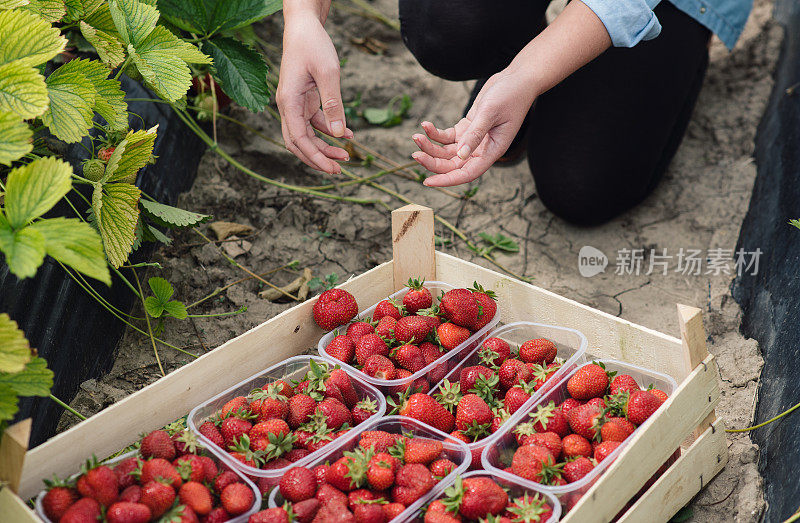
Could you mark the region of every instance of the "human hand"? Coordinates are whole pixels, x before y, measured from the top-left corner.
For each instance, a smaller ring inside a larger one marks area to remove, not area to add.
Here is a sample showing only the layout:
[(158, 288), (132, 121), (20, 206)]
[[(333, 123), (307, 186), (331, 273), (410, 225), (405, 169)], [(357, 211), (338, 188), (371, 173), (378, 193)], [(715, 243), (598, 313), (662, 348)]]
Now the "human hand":
[(453, 127), (441, 130), (429, 122), (423, 122), (422, 126), (427, 136), (416, 134), (411, 137), (421, 150), (412, 154), (413, 158), (424, 167), (436, 175), (427, 178), (423, 184), (434, 187), (458, 185), (469, 182), (481, 176), (498, 159), (504, 154), (519, 130), (525, 117), (537, 94), (529, 76), (519, 71), (507, 69), (492, 76), (484, 85), (466, 116)]
[(339, 60), (335, 49), (319, 18), (310, 13), (298, 13), (286, 19), (280, 77), (276, 95), (277, 104), (281, 117), (282, 133), (287, 149), (312, 168), (332, 174), (339, 174), (342, 170), (336, 161), (349, 161), (349, 154), (342, 148), (331, 146), (315, 135), (314, 129), (333, 137), (353, 138), (353, 132), (347, 128), (340, 89)]

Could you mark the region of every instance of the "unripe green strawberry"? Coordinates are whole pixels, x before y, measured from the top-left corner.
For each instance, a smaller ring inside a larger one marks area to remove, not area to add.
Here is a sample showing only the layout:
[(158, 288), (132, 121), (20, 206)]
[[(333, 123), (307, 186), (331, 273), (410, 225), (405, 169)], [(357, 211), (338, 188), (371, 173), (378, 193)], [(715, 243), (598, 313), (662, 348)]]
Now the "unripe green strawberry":
[(104, 176), (105, 172), (105, 164), (99, 159), (89, 159), (84, 162), (82, 167), (83, 171), (83, 177), (92, 181), (98, 181)]

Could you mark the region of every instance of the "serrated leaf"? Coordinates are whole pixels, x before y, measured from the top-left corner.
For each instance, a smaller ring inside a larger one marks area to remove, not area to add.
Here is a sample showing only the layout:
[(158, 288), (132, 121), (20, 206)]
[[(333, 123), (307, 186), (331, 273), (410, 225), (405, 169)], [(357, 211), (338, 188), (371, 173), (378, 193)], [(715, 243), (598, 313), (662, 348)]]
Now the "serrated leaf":
[(34, 68), (17, 62), (0, 65), (0, 111), (10, 111), (25, 119), (33, 118), (41, 115), (47, 110), (49, 103), (47, 88), (44, 77)]
[(142, 208), (148, 216), (159, 224), (169, 227), (187, 227), (197, 225), (211, 219), (211, 215), (205, 215), (181, 209), (160, 203), (147, 200), (141, 200), (140, 204)]
[(180, 39), (167, 29), (162, 26), (157, 26), (144, 40), (134, 46), (139, 54), (145, 56), (152, 56), (154, 52), (158, 56), (165, 53), (179, 58), (187, 63), (198, 64), (212, 64), (211, 59), (200, 51), (197, 47)]
[(164, 17), (176, 26), (188, 31), (207, 35), (247, 25), (282, 9), (282, 0), (158, 0), (158, 7)]
[(47, 368), (47, 363), (43, 358), (34, 356), (20, 372), (12, 373), (0, 373), (0, 386), (9, 386), (18, 396), (33, 396), (48, 397), (53, 384), (53, 372)]
[(45, 254), (43, 236), (39, 232), (27, 227), (15, 230), (0, 224), (0, 250), (5, 256), (6, 262), (11, 273), (21, 279), (34, 276), (38, 267), (42, 264)]
[(29, 344), (22, 331), (18, 327), (17, 323), (10, 318), (8, 314), (4, 313), (0, 313), (0, 371), (5, 372), (20, 372), (24, 369), (26, 364), (31, 360), (31, 353)]
[(20, 158), (32, 150), (32, 132), (28, 125), (18, 115), (8, 112), (0, 112), (0, 164), (9, 166), (15, 160)]
[(188, 315), (188, 314), (184, 305), (181, 301), (173, 300), (164, 305), (164, 310), (169, 314), (177, 319), (185, 319)]
[(30, 0), (30, 2), (22, 8), (36, 14), (48, 22), (54, 23), (62, 19), (66, 13), (66, 7), (63, 0)]
[(153, 226), (147, 224), (145, 225), (146, 231), (146, 235), (148, 236), (148, 240), (152, 241), (156, 241), (166, 245), (170, 245), (172, 243), (172, 239)]
[(65, 0), (66, 12), (65, 21), (74, 22), (84, 19), (89, 16), (103, 4), (103, 0)]
[(240, 105), (254, 112), (261, 112), (269, 102), (269, 94), (268, 85), (266, 80), (268, 68), (260, 53), (231, 38), (223, 37), (216, 37), (203, 43), (203, 50), (213, 58), (216, 75), (224, 92)]
[(112, 35), (106, 32), (94, 27), (81, 20), (80, 25), (81, 33), (84, 37), (95, 49), (102, 61), (112, 68), (121, 64), (124, 60), (125, 54), (122, 42)]
[(65, 48), (67, 41), (61, 34), (59, 30), (32, 13), (24, 10), (0, 11), (0, 64), (15, 62), (29, 66), (35, 66), (44, 63), (58, 55)]
[(109, 11), (121, 40), (126, 44), (131, 45), (136, 45), (147, 37), (156, 26), (159, 16), (159, 12), (155, 7), (136, 0), (125, 0), (121, 2), (113, 0), (109, 2)]
[(110, 12), (109, 4), (104, 2), (101, 6), (90, 15), (83, 20), (85, 22), (92, 27), (96, 29), (104, 32), (119, 39), (119, 35)]
[(86, 76), (72, 68), (67, 68), (68, 63), (52, 73), (46, 80), (48, 96), (50, 102), (49, 107), (42, 117), (42, 121), (56, 137), (68, 143), (79, 142), (88, 132), (92, 126), (93, 110), (96, 98), (96, 91), (92, 83)]
[(23, 226), (35, 218), (40, 216), (49, 210), (70, 190), (72, 169), (68, 163), (53, 157), (47, 157), (38, 159), (28, 164), (11, 170), (6, 183), (5, 208), (5, 214), (11, 227), (15, 229)]
[(63, 74), (70, 73), (78, 73), (84, 75), (94, 88), (96, 93), (94, 100), (93, 109), (104, 118), (112, 130), (124, 130), (128, 128), (127, 103), (119, 81), (109, 77), (110, 70), (101, 61), (85, 59), (76, 59), (65, 64), (57, 71)]
[(128, 52), (142, 77), (150, 88), (165, 101), (173, 102), (181, 98), (187, 91), (191, 85), (191, 73), (185, 62), (176, 56), (160, 51), (151, 51), (140, 55), (133, 46), (128, 46)]
[(29, 0), (0, 0), (0, 10), (7, 10), (16, 8), (21, 7), (28, 4)]
[(144, 307), (146, 311), (150, 316), (154, 318), (158, 318), (162, 315), (164, 311), (164, 307), (160, 300), (153, 296), (148, 296), (144, 301)]
[(105, 258), (101, 239), (97, 232), (87, 223), (75, 218), (64, 218), (60, 217), (34, 222), (30, 227), (40, 232), (44, 238), (44, 245), (46, 254), (78, 271), (111, 286), (111, 278)]
[[(108, 181), (112, 182), (117, 181), (123, 181), (127, 183), (134, 183), (139, 170), (147, 164), (151, 156), (158, 126), (157, 125), (147, 130), (130, 131), (125, 138), (117, 147), (113, 153), (117, 153), (120, 145), (124, 147), (110, 174)], [(109, 174), (109, 169), (112, 165), (111, 159), (107, 167), (107, 174)]]
[(152, 277), (148, 279), (148, 284), (155, 297), (162, 303), (168, 302), (174, 293), (174, 288), (166, 279), (159, 277)]
[(133, 185), (122, 183), (103, 184), (97, 184), (93, 193), (92, 202), (92, 208), (102, 240), (107, 259), (111, 265), (117, 268), (125, 263), (131, 251), (134, 242), (136, 225), (139, 217), (138, 202), (141, 194), (139, 189)]
[(12, 420), (18, 409), (18, 401), (17, 396), (13, 389), (6, 385), (0, 385), (0, 421)]

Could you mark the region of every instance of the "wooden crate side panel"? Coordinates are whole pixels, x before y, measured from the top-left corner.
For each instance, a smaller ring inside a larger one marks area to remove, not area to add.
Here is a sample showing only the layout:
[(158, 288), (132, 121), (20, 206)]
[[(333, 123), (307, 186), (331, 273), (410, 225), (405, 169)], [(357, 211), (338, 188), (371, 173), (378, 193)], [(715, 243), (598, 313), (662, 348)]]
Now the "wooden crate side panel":
[(562, 521), (573, 523), (607, 522), (611, 520), (679, 446), (684, 439), (715, 407), (719, 401), (720, 392), (717, 380), (717, 369), (713, 355), (709, 357), (694, 370), (667, 401), (656, 415), (647, 422), (603, 475), (581, 499)]
[(0, 514), (3, 521), (18, 523), (32, 522), (33, 523), (41, 523), (41, 521), (30, 508), (26, 505), (24, 501), (12, 492), (10, 488), (4, 487), (0, 489)]
[(498, 293), (501, 322), (532, 321), (568, 327), (581, 331), (588, 339), (590, 352), (596, 356), (618, 359), (671, 375), (680, 383), (686, 375), (681, 340), (654, 330), (624, 320), (535, 286), (437, 251), (437, 277), (444, 281), (463, 286), (471, 286), (474, 279)]
[(712, 478), (722, 470), (728, 459), (728, 452), (724, 421), (718, 420), (711, 426), (687, 449), (684, 449), (681, 456), (621, 518), (619, 523), (651, 523), (666, 522), (695, 496), (699, 490), (706, 486)]
[[(41, 480), (54, 474), (63, 477), (75, 472), (91, 453), (101, 457), (110, 455), (136, 440), (140, 433), (158, 428), (188, 413), (193, 407), (261, 370), (315, 346), (323, 332), (311, 320), (314, 300), (310, 300), (280, 314), (173, 372), (28, 452), (26, 456), (20, 488), (22, 498), (34, 496), (42, 487)], [(360, 308), (365, 309), (392, 293), (392, 265), (389, 261), (345, 283), (341, 286), (358, 297)]]

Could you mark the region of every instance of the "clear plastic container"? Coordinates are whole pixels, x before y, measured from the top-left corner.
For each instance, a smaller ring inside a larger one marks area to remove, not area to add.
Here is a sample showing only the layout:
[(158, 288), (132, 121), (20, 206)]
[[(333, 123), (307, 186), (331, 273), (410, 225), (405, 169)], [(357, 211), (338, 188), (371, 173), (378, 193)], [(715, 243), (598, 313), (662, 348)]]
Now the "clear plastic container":
[[(518, 410), (497, 432), (491, 445), (487, 445), (482, 455), (483, 468), (493, 473), (509, 474), (522, 484), (553, 495), (565, 506), (564, 514), (588, 491), (598, 478), (622, 452), (639, 428), (601, 462), (588, 474), (578, 481), (561, 486), (550, 486), (542, 485), (508, 473), (503, 470), (508, 467), (518, 446), (513, 430), (519, 425), (527, 421), (529, 413), (537, 406), (547, 404), (552, 400), (557, 406), (564, 400), (570, 397), (567, 390), (567, 380), (579, 369), (576, 367), (562, 378), (560, 382), (527, 408)], [(608, 371), (631, 375), (641, 387), (645, 389), (652, 385), (671, 396), (677, 388), (677, 382), (670, 376), (616, 360), (604, 359), (588, 360), (602, 362)]]
[[(254, 503), (248, 511), (229, 520), (229, 523), (243, 523), (247, 521), (250, 515), (257, 512), (261, 509), (262, 501), (262, 497), (260, 492), (256, 485), (241, 472), (230, 466), (227, 460), (222, 459), (218, 454), (210, 449), (204, 449), (206, 453), (214, 459), (221, 470), (230, 470), (237, 474), (241, 479), (254, 493)], [(35, 499), (35, 510), (38, 517), (46, 523), (54, 523), (46, 516), (43, 506), (43, 499), (47, 491), (43, 489)], [(102, 463), (112, 467), (123, 460), (138, 455), (138, 449), (126, 453), (111, 459), (106, 460)], [(81, 474), (75, 474), (69, 479), (76, 479)]]
[[(485, 339), (494, 338), (500, 338), (512, 345), (512, 351), (526, 341), (539, 338), (544, 338), (553, 342), (557, 348), (557, 357), (565, 361), (562, 367), (537, 391), (530, 398), (519, 410), (524, 410), (535, 403), (538, 399), (552, 387), (558, 384), (562, 377), (586, 362), (586, 355), (587, 339), (581, 332), (568, 328), (530, 322), (514, 322), (500, 327), (489, 333)], [(481, 364), (479, 353), (483, 345), (479, 345), (463, 360), (455, 365), (443, 380), (436, 384), (428, 394), (432, 395), (437, 394), (445, 378), (452, 382), (458, 382), (463, 368)], [(497, 433), (495, 433), (481, 440), (468, 444), (472, 455), (472, 469), (479, 469), (481, 465), (481, 452)]]
[[(326, 463), (332, 463), (343, 456), (344, 452), (354, 449), (358, 444), (361, 432), (370, 431), (383, 431), (391, 433), (409, 433), (418, 438), (428, 438), (443, 441), (443, 451), (449, 460), (457, 465), (453, 471), (435, 485), (431, 491), (409, 506), (392, 521), (397, 522), (402, 522), (410, 520), (432, 495), (441, 492), (439, 486), (455, 479), (455, 476), (466, 471), (470, 463), (470, 453), (465, 444), (457, 439), (414, 419), (400, 416), (388, 416), (378, 419), (370, 419), (362, 426), (337, 439), (335, 448), (326, 448), (324, 455), (319, 455), (313, 460), (301, 465), (310, 468)], [(278, 488), (274, 488), (269, 497), (269, 508), (282, 506), (284, 501)]]
[[(318, 350), (320, 355), (330, 361), (338, 363), (352, 374), (373, 385), (384, 394), (389, 394), (420, 378), (425, 378), (431, 388), (439, 381), (436, 377), (445, 375), (462, 358), (472, 350), (479, 346), (481, 342), (491, 330), (495, 328), (500, 318), (500, 307), (491, 321), (485, 326), (473, 334), (463, 343), (444, 354), (436, 360), (407, 378), (388, 380), (374, 378), (351, 366), (327, 354), (325, 349), (337, 334), (337, 331), (344, 332), (347, 327), (343, 326), (324, 335), (319, 341)], [(433, 303), (438, 305), (438, 297), (444, 292), (457, 288), (449, 284), (437, 281), (426, 281), (423, 286), (430, 290), (433, 297)], [(377, 305), (377, 303), (356, 316), (353, 321), (369, 321)], [(408, 292), (409, 288), (404, 288), (388, 297), (402, 301), (402, 297)], [(430, 375), (435, 376), (432, 380)]]
[[(228, 462), (252, 478), (267, 478), (267, 484), (272, 485), (276, 484), (285, 471), (294, 466), (300, 465), (312, 461), (331, 445), (338, 443), (338, 439), (287, 467), (267, 470), (247, 466), (229, 455), (225, 450), (218, 447), (199, 432), (199, 427), (210, 417), (220, 410), (225, 403), (237, 396), (245, 396), (251, 391), (279, 379), (300, 381), (310, 369), (310, 360), (329, 367), (332, 363), (316, 356), (303, 355), (289, 358), (284, 361), (254, 375), (194, 408), (187, 417), (187, 426), (205, 446), (212, 449)], [(378, 404), (377, 411), (365, 422), (355, 427), (356, 430), (371, 420), (379, 418), (385, 413), (386, 405), (384, 397), (376, 388), (360, 379), (347, 369), (345, 369), (352, 381), (360, 400), (369, 397)]]
[[(539, 523), (556, 523), (561, 518), (561, 506), (557, 499), (552, 494), (542, 491), (541, 489), (522, 484), (516, 476), (500, 472), (491, 472), (479, 470), (466, 473), (460, 476), (464, 479), (475, 477), (486, 477), (493, 480), (504, 488), (507, 492), (510, 500), (524, 496), (526, 493), (530, 496), (537, 495), (545, 499), (547, 503), (552, 509), (552, 514), (549, 519)], [(429, 496), (425, 504), (426, 506), (434, 501), (443, 497), (444, 490), (450, 486), (455, 482), (456, 478), (454, 477), (446, 483), (443, 481), (437, 485), (437, 493)]]

